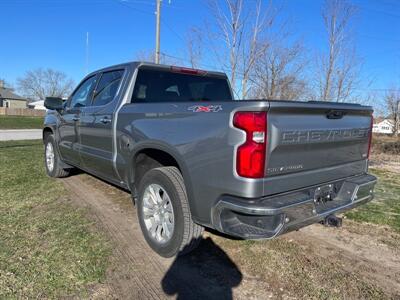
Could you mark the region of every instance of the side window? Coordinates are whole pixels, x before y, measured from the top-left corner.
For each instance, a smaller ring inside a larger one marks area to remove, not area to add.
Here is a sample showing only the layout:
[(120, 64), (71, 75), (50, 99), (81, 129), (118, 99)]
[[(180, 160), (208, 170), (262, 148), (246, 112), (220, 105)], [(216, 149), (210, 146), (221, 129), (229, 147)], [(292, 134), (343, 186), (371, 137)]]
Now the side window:
[(72, 108), (75, 107), (83, 107), (87, 106), (90, 102), (90, 91), (92, 90), (93, 84), (94, 86), (96, 76), (92, 76), (84, 81), (77, 90), (76, 90), (71, 99), (71, 102), (69, 106)]
[(93, 100), (93, 106), (99, 106), (104, 105), (112, 101), (116, 94), (122, 78), (124, 70), (117, 70), (115, 71), (105, 72), (103, 73), (99, 82), (96, 88)]

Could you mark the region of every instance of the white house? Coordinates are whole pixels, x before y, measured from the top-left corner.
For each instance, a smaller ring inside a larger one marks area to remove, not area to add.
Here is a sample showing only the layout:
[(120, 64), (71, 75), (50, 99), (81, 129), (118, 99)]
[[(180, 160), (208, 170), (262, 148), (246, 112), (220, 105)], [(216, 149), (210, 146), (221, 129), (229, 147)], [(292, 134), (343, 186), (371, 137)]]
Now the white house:
[(393, 134), (394, 132), (394, 125), (392, 121), (387, 119), (385, 119), (378, 123), (374, 124), (373, 125), (373, 131), (374, 133), (387, 134)]
[(37, 101), (28, 103), (28, 107), (32, 109), (45, 110), (46, 110), (45, 106), (44, 105), (44, 100), (39, 100), (41, 101)]

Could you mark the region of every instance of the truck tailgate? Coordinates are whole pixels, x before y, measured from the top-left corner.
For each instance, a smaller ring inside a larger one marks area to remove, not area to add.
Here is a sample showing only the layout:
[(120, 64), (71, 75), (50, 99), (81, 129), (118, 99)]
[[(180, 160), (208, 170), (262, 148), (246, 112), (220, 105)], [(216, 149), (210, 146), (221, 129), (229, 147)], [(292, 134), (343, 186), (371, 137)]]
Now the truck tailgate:
[(343, 165), (353, 162), (366, 160), (368, 156), (372, 117), (372, 108), (355, 104), (344, 104), (313, 102), (307, 102), (301, 103), (297, 102), (271, 101), (267, 121), (268, 138), (266, 168), (267, 177), (271, 177), (281, 175)]

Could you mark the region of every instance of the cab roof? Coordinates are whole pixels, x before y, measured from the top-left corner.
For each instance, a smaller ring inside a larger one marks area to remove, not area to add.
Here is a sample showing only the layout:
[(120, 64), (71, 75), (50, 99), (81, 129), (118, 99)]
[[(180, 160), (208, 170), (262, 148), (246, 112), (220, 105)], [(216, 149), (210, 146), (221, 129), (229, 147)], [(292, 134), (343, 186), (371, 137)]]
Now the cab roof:
[(149, 62), (141, 61), (133, 61), (114, 65), (100, 69), (94, 71), (87, 75), (87, 77), (93, 75), (97, 73), (111, 70), (119, 68), (124, 68), (129, 67), (133, 69), (140, 68), (144, 68), (155, 69), (166, 71), (173, 71), (177, 72), (181, 71), (182, 73), (193, 74), (196, 72), (200, 74), (213, 76), (227, 78), (226, 74), (222, 72), (195, 69), (186, 67), (170, 65), (161, 64), (157, 64)]

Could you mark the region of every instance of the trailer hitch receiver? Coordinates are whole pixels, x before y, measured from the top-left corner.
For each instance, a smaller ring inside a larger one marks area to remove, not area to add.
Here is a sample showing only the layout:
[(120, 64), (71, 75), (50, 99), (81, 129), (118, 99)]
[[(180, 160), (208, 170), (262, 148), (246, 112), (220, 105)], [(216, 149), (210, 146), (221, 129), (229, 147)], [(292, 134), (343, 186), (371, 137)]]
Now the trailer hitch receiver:
[(331, 227), (341, 227), (342, 225), (342, 218), (338, 217), (334, 215), (329, 215), (321, 222), (324, 226)]

